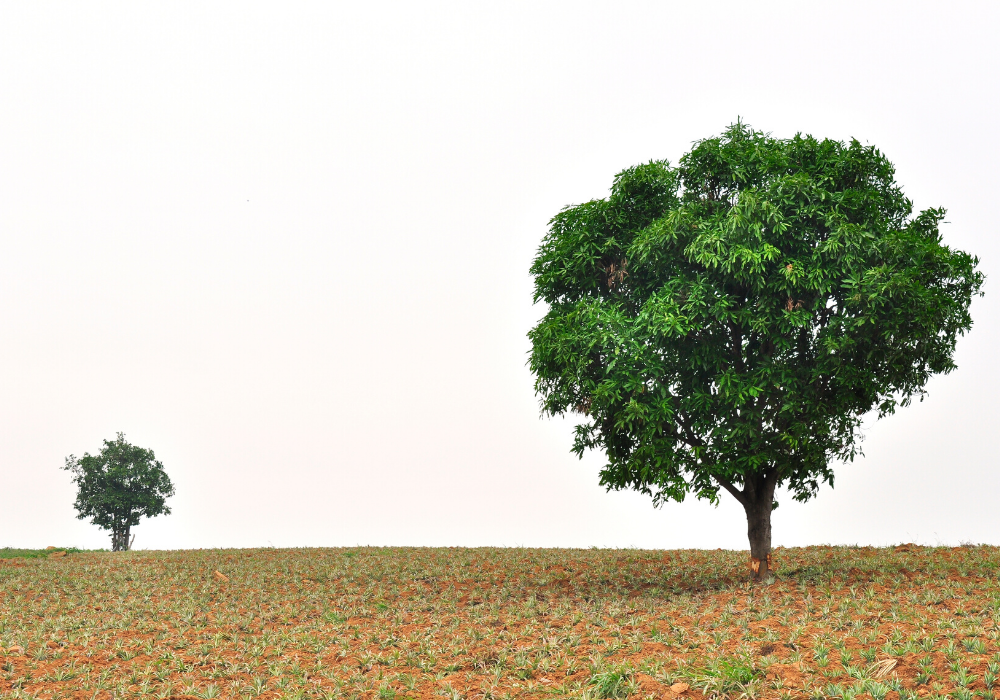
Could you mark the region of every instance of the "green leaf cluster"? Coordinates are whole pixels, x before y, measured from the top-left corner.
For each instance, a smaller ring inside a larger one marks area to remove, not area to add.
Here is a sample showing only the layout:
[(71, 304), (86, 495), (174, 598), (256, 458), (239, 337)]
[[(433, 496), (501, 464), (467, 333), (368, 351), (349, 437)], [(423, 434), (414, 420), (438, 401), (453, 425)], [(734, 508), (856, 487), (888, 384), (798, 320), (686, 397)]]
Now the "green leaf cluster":
[(861, 418), (873, 410), (881, 418), (922, 395), (932, 374), (952, 371), (956, 338), (971, 328), (970, 303), (984, 285), (976, 257), (943, 245), (939, 229), (945, 210), (931, 208), (917, 214), (895, 180), (894, 166), (875, 147), (802, 136), (779, 140), (739, 122), (717, 137), (700, 141), (673, 167), (666, 161), (653, 161), (618, 173), (608, 198), (568, 207), (553, 218), (532, 266), (536, 302), (546, 302), (549, 311), (530, 333), (530, 364), (545, 414), (580, 413), (586, 420), (576, 428), (574, 452), (599, 449), (607, 455), (600, 482), (610, 489), (632, 488), (653, 496), (657, 504), (692, 493), (715, 502), (720, 484), (729, 488), (769, 474), (801, 501), (815, 494), (820, 483), (833, 483), (831, 461), (853, 459), (859, 452)]

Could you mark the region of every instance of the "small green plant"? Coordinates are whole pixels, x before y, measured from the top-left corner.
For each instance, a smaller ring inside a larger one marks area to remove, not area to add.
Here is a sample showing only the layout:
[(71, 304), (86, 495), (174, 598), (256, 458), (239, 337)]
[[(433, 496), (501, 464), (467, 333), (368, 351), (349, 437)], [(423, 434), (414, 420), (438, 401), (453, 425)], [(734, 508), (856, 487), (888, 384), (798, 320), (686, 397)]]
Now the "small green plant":
[(965, 688), (972, 684), (977, 679), (976, 675), (970, 673), (964, 666), (958, 665), (952, 678), (955, 684), (961, 688)]
[(983, 641), (977, 638), (964, 639), (962, 643), (966, 650), (971, 653), (978, 654), (983, 654), (987, 653), (987, 649)]
[(253, 696), (259, 696), (267, 690), (267, 679), (260, 677), (255, 677), (251, 679), (249, 686), (244, 690), (249, 694)]
[(886, 685), (876, 681), (869, 681), (866, 685), (867, 692), (872, 696), (873, 700), (884, 700), (890, 691), (890, 688)]
[(752, 658), (747, 656), (717, 658), (706, 666), (692, 669), (687, 672), (689, 680), (707, 695), (731, 695), (735, 697), (754, 698), (760, 694), (764, 676), (763, 671), (757, 667)]
[(626, 698), (636, 690), (632, 669), (622, 668), (595, 674), (591, 679), (591, 684), (595, 693), (595, 697), (604, 699), (617, 698)]
[(992, 673), (989, 671), (985, 671), (983, 675), (983, 679), (984, 685), (988, 691), (992, 691), (997, 681), (997, 675)]
[(825, 698), (843, 698), (845, 695), (845, 689), (843, 685), (837, 684), (828, 684), (818, 695), (818, 697)]
[(52, 674), (53, 680), (60, 682), (70, 680), (78, 675), (71, 669), (63, 667), (55, 670)]
[(983, 675), (983, 680), (985, 687), (991, 691), (996, 684), (998, 679), (998, 675), (1000, 675), (1000, 664), (992, 660), (987, 663), (987, 669)]

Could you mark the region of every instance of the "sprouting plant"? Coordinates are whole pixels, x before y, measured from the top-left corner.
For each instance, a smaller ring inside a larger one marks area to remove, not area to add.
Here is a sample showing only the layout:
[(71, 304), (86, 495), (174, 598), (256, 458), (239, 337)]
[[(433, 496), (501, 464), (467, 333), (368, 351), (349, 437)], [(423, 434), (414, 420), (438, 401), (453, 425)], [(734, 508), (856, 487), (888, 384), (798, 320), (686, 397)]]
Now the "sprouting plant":
[(875, 681), (867, 681), (864, 685), (868, 693), (872, 696), (873, 700), (884, 700), (890, 691), (891, 690), (888, 685)]
[(983, 654), (987, 653), (987, 648), (981, 639), (975, 638), (966, 638), (962, 643), (966, 650), (971, 653), (978, 654)]
[(220, 693), (219, 687), (213, 684), (208, 684), (200, 691), (194, 693), (196, 697), (206, 700), (210, 700), (218, 697)]
[(986, 670), (983, 675), (983, 681), (986, 689), (991, 691), (997, 683), (998, 675), (994, 671), (990, 670)]
[(844, 649), (840, 651), (840, 657), (841, 663), (845, 668), (849, 666), (852, 659), (852, 655), (849, 649)]
[(251, 679), (249, 686), (244, 691), (254, 696), (258, 696), (267, 690), (267, 680), (262, 677), (255, 677)]
[(961, 688), (965, 688), (974, 682), (977, 678), (977, 676), (969, 673), (967, 669), (959, 664), (954, 670), (955, 671), (951, 677), (954, 683)]
[(625, 668), (618, 669), (596, 674), (592, 677), (590, 683), (597, 698), (625, 698), (632, 694), (636, 688), (631, 669)]

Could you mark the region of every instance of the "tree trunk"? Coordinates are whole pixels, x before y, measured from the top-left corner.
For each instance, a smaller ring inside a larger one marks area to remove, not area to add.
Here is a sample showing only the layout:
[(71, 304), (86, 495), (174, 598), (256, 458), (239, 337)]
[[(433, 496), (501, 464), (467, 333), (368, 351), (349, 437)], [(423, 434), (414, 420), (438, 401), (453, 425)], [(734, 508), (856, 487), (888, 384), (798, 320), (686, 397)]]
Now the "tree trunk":
[(750, 548), (750, 571), (754, 581), (765, 581), (771, 573), (771, 515), (775, 488), (778, 480), (778, 469), (772, 468), (762, 473), (749, 476), (745, 479), (744, 488), (740, 490), (726, 480), (716, 477), (717, 481), (743, 505), (747, 517)]
[(112, 551), (126, 551), (130, 548), (129, 535), (130, 527), (126, 525), (122, 528), (114, 529), (112, 531)]
[(749, 500), (744, 506), (748, 523), (748, 536), (750, 547), (750, 567), (752, 576), (755, 581), (763, 581), (767, 579), (771, 568), (771, 515), (773, 504), (773, 488), (768, 492), (762, 493), (754, 500)]

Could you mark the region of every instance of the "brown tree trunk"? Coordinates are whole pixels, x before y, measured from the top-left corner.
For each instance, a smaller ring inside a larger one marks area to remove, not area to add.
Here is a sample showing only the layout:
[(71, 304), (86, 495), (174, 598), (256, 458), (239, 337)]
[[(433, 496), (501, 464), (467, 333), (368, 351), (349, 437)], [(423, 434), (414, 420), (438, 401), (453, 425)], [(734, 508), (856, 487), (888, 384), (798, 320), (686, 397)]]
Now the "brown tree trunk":
[(773, 509), (773, 502), (778, 473), (777, 469), (772, 468), (761, 474), (746, 477), (744, 487), (741, 491), (725, 480), (717, 479), (743, 506), (747, 517), (750, 549), (750, 570), (752, 579), (759, 582), (767, 580), (771, 570), (771, 513)]
[(762, 581), (767, 579), (771, 569), (771, 515), (773, 504), (773, 488), (770, 493), (761, 495), (756, 499), (744, 505), (748, 524), (748, 536), (750, 547), (750, 568), (752, 576), (755, 581)]

